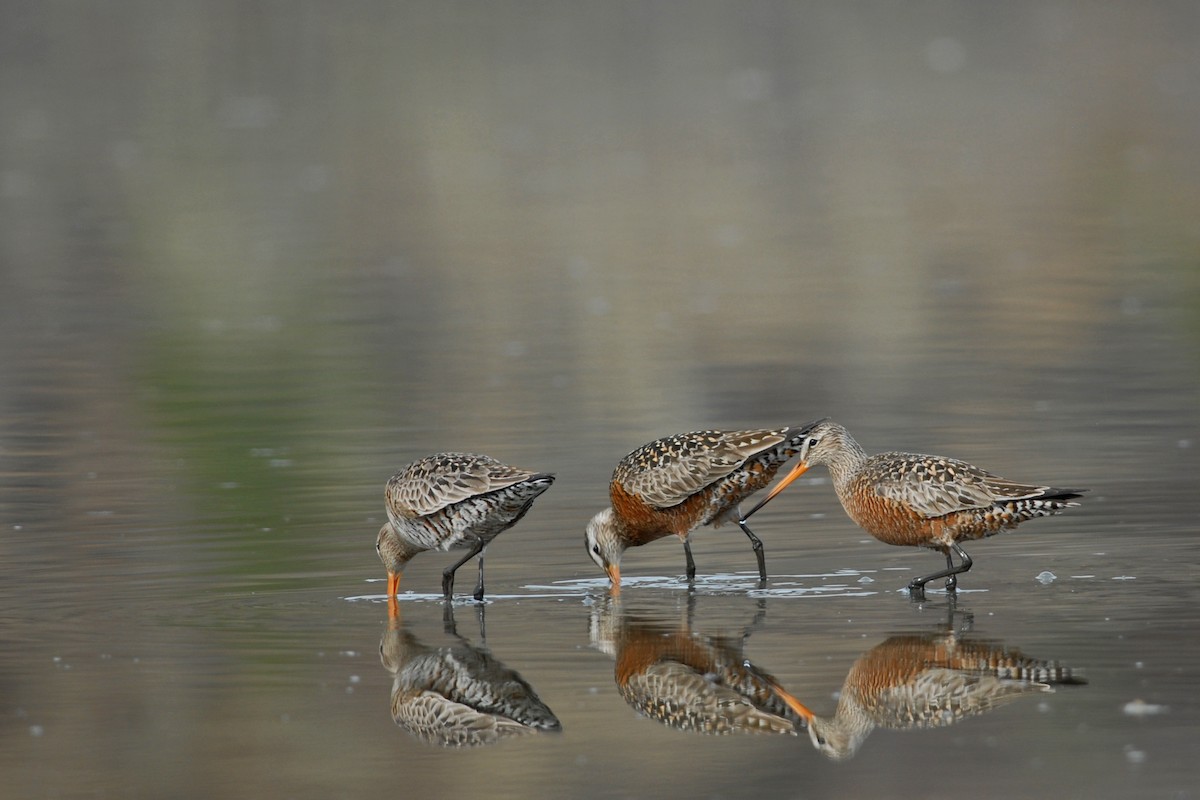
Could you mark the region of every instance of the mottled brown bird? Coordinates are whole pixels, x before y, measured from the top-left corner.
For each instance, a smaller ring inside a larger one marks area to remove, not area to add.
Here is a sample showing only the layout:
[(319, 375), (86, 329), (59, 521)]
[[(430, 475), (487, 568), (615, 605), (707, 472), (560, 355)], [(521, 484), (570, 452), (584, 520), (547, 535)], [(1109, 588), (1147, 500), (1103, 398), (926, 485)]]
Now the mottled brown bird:
[(696, 572), (689, 541), (691, 531), (706, 524), (717, 527), (728, 521), (737, 522), (750, 541), (756, 556), (760, 580), (767, 580), (762, 542), (740, 518), (738, 503), (766, 486), (785, 462), (799, 452), (808, 432), (806, 427), (783, 428), (736, 431), (705, 430), (674, 435), (648, 443), (625, 456), (615, 468), (609, 487), (611, 506), (596, 514), (586, 528), (585, 539), (588, 556), (607, 573), (615, 590), (620, 588), (620, 561), (626, 548), (640, 546), (673, 534), (683, 542), (688, 580), (693, 580)]
[(494, 658), (486, 647), (474, 646), (451, 630), (457, 641), (449, 646), (433, 647), (425, 645), (406, 629), (397, 616), (391, 618), (380, 643), (381, 663), (394, 677), (390, 701), (391, 714), (395, 723), (424, 741), (444, 746), (464, 747), (491, 744), (503, 738), (543, 731), (560, 731), (561, 724), (552, 711), (520, 675)]
[(716, 636), (693, 631), (690, 625), (654, 618), (641, 618), (623, 613), (617, 603), (599, 603), (593, 610), (590, 629), (591, 645), (615, 658), (614, 678), (621, 697), (639, 713), (675, 729), (704, 734), (772, 734), (795, 735), (800, 718), (779, 695), (782, 691), (773, 677), (751, 664), (744, 654), (745, 636)]
[(952, 632), (894, 635), (859, 657), (846, 676), (833, 716), (819, 716), (787, 694), (780, 696), (806, 724), (813, 746), (830, 759), (841, 760), (852, 757), (875, 727), (901, 730), (949, 726), (965, 718), (980, 715), (1021, 697), (1053, 691), (1052, 686), (1087, 683), (1069, 667), (1054, 661), (1034, 659), (994, 641), (961, 639)]
[[(892, 452), (868, 456), (843, 426), (825, 418), (806, 429), (796, 467), (742, 519), (742, 523), (814, 464), (825, 464), (830, 471), (837, 497), (852, 520), (879, 540), (889, 544), (928, 547), (944, 554), (946, 569), (912, 580), (907, 588), (921, 594), (927, 582), (944, 577), (949, 591), (957, 587), (957, 574), (969, 571), (973, 562), (958, 542), (987, 537), (1033, 518), (1055, 515), (1079, 503), (1069, 502), (1087, 490), (1016, 483), (962, 461), (939, 456)], [(957, 554), (961, 562), (955, 565), (951, 553)]]
[(535, 499), (553, 483), (554, 475), (537, 473), (509, 466), (486, 455), (450, 452), (431, 455), (408, 465), (389, 480), (385, 492), (388, 522), (383, 525), (377, 537), (376, 550), (388, 573), (387, 597), (395, 597), (404, 565), (418, 553), (427, 550), (469, 549), (468, 553), (443, 572), (443, 591), (446, 601), (452, 598), (455, 571), (470, 558), (478, 556), (479, 574), (473, 598), (482, 601), (484, 594), (483, 565), (484, 548), (498, 535), (518, 522), (529, 509)]

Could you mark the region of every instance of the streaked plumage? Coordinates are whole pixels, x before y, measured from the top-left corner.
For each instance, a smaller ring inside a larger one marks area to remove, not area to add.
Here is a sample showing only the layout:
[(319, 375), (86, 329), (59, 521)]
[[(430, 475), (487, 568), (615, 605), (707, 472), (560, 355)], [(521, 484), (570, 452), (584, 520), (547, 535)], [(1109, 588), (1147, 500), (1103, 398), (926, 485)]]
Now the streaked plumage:
[[(797, 466), (745, 517), (749, 517), (815, 463), (828, 466), (838, 498), (852, 520), (883, 543), (927, 547), (945, 554), (947, 569), (916, 579), (908, 587), (918, 593), (930, 579), (947, 578), (947, 589), (957, 588), (957, 574), (969, 570), (972, 562), (958, 542), (983, 538), (1016, 526), (1029, 519), (1057, 514), (1079, 503), (1071, 502), (1086, 490), (1023, 484), (1002, 478), (963, 461), (937, 456), (896, 452), (868, 456), (843, 426), (823, 419), (808, 429)], [(960, 564), (955, 566), (950, 552), (958, 553)]]
[(477, 601), (483, 598), (483, 550), (491, 540), (521, 519), (537, 497), (553, 484), (554, 476), (512, 467), (485, 455), (462, 453), (438, 453), (409, 464), (388, 481), (384, 492), (388, 519), (378, 534), (376, 550), (388, 573), (387, 595), (392, 598), (397, 592), (401, 572), (412, 557), (425, 550), (470, 549), (464, 557), (443, 572), (443, 592), (447, 600), (452, 597), (455, 570), (473, 556), (479, 556), (479, 576), (474, 596)]
[(615, 658), (614, 677), (621, 697), (641, 714), (676, 729), (714, 735), (738, 733), (795, 735), (798, 717), (780, 697), (775, 679), (750, 663), (744, 655), (744, 637), (711, 636), (692, 631), (690, 627), (659, 620), (633, 618), (606, 604), (599, 604), (593, 613), (591, 632), (592, 645)]
[(390, 706), (393, 720), (418, 738), (433, 744), (457, 747), (491, 744), (503, 738), (541, 731), (560, 731), (560, 721), (521, 676), (498, 661), (484, 648), (474, 646), (460, 637), (456, 644), (437, 648), (424, 645), (401, 624), (398, 618), (392, 618), (380, 643), (381, 664), (394, 675)]
[(1053, 691), (1052, 686), (1087, 683), (1070, 668), (1058, 662), (1034, 659), (994, 641), (961, 639), (952, 632), (894, 635), (860, 657), (846, 676), (833, 716), (821, 717), (793, 701), (791, 710), (805, 720), (813, 746), (835, 761), (852, 757), (875, 727), (902, 730), (948, 726), (965, 718), (980, 715), (1021, 697)]
[(615, 468), (609, 488), (611, 506), (595, 515), (586, 528), (585, 541), (589, 557), (609, 575), (615, 589), (620, 587), (620, 560), (625, 550), (674, 534), (684, 543), (688, 580), (694, 578), (695, 568), (688, 539), (692, 530), (705, 524), (717, 527), (730, 520), (738, 523), (751, 542), (757, 561), (761, 581), (766, 579), (765, 560), (761, 541), (740, 519), (739, 502), (768, 485), (784, 462), (799, 452), (806, 431), (802, 426), (740, 431), (697, 431), (670, 436), (648, 443), (625, 456)]

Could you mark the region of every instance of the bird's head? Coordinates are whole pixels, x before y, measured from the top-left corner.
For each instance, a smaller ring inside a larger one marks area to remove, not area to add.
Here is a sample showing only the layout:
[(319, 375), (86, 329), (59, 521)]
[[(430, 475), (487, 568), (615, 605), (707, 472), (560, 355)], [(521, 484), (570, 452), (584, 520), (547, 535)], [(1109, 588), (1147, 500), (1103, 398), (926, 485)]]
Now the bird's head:
[(614, 589), (620, 589), (620, 572), (619, 565), (625, 546), (620, 538), (613, 509), (609, 507), (599, 512), (588, 523), (585, 533), (585, 543), (588, 555), (594, 563), (607, 573)]
[(812, 466), (818, 464), (832, 465), (846, 458), (848, 454), (861, 454), (861, 449), (842, 425), (825, 418), (804, 426), (797, 435), (800, 447), (798, 461), (788, 475), (783, 479), (748, 513), (744, 515), (743, 520), (747, 519), (808, 470)]

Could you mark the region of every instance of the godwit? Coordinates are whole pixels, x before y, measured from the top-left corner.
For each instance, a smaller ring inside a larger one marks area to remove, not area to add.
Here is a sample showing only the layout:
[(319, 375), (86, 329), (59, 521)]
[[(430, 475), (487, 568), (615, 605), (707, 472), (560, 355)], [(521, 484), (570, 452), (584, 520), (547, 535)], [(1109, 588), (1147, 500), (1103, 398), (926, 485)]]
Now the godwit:
[(455, 632), (451, 615), (447, 628), (458, 641), (452, 645), (436, 648), (425, 645), (405, 629), (398, 615), (391, 617), (380, 644), (381, 663), (394, 677), (391, 699), (391, 714), (395, 722), (422, 740), (445, 746), (473, 746), (493, 743), (502, 738), (540, 731), (560, 731), (561, 723), (521, 675), (495, 659), (485, 647), (476, 647)]
[(859, 657), (846, 676), (833, 716), (818, 716), (785, 692), (779, 696), (806, 723), (813, 746), (832, 760), (851, 758), (876, 727), (904, 730), (947, 726), (971, 716), (977, 716), (1023, 696), (1053, 691), (1052, 685), (1085, 684), (1085, 680), (1075, 675), (1071, 668), (1056, 662), (1030, 658), (999, 643), (985, 640), (962, 640), (953, 631), (927, 634), (903, 634), (892, 636)]
[(714, 735), (741, 733), (796, 735), (800, 717), (792, 711), (774, 677), (751, 664), (743, 652), (746, 634), (725, 636), (710, 635), (694, 631), (689, 621), (638, 617), (622, 612), (618, 598), (605, 598), (593, 608), (590, 629), (591, 645), (615, 658), (614, 678), (622, 698), (639, 713), (675, 729)]
[(760, 580), (767, 580), (762, 542), (740, 518), (738, 503), (770, 483), (780, 466), (799, 451), (808, 433), (808, 426), (738, 431), (707, 430), (674, 435), (651, 442), (626, 455), (615, 468), (609, 488), (611, 506), (596, 514), (586, 528), (585, 541), (589, 557), (608, 574), (614, 588), (620, 590), (620, 565), (623, 551), (674, 534), (683, 542), (688, 580), (694, 580), (695, 566), (689, 543), (690, 532), (701, 525), (719, 526), (726, 521), (736, 521), (751, 542), (757, 561)]
[(401, 573), (409, 560), (421, 551), (469, 548), (469, 552), (443, 572), (443, 592), (446, 600), (451, 600), (455, 571), (470, 558), (478, 556), (479, 574), (473, 598), (480, 602), (484, 595), (484, 549), (489, 542), (524, 516), (537, 496), (550, 487), (555, 476), (511, 467), (485, 455), (461, 453), (438, 453), (409, 464), (388, 481), (385, 492), (386, 507), (389, 520), (378, 533), (376, 550), (388, 573), (387, 596), (392, 599), (396, 594)]
[[(987, 537), (1033, 518), (1054, 515), (1079, 503), (1069, 502), (1087, 490), (1016, 483), (962, 461), (939, 456), (892, 452), (868, 456), (843, 426), (825, 418), (806, 429), (798, 463), (788, 475), (742, 519), (742, 523), (814, 464), (825, 464), (830, 471), (837, 496), (850, 518), (874, 537), (888, 544), (929, 547), (944, 554), (947, 568), (909, 582), (908, 589), (919, 595), (928, 581), (945, 577), (947, 590), (957, 589), (957, 574), (969, 571), (973, 562), (958, 542)], [(951, 553), (959, 555), (959, 565), (954, 563)]]

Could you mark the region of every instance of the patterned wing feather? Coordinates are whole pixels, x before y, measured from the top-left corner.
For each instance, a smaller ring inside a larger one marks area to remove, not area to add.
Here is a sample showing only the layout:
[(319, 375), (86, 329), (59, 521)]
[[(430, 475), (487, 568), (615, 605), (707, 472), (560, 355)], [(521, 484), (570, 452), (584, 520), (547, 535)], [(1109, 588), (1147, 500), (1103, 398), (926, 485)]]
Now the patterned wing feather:
[(452, 747), (466, 747), (490, 744), (504, 737), (532, 733), (533, 729), (511, 720), (474, 709), (428, 690), (417, 689), (398, 692), (392, 696), (392, 715), (395, 722), (425, 742)]
[(439, 453), (416, 461), (390, 479), (385, 490), (389, 507), (406, 509), (413, 516), (425, 516), (472, 497), (505, 488), (524, 481), (537, 473), (509, 466), (486, 455), (462, 453)]
[(652, 665), (642, 672), (632, 676), (620, 686), (621, 693), (628, 703), (642, 713), (674, 728), (712, 734), (724, 734), (736, 732), (794, 734), (796, 729), (789, 720), (760, 709), (733, 689), (716, 683), (710, 678), (681, 663), (667, 661)]
[(935, 727), (945, 726), (967, 717), (981, 714), (1026, 695), (1053, 691), (1048, 685), (1029, 681), (1004, 679), (995, 676), (932, 666), (917, 676), (910, 682), (890, 689), (879, 697), (872, 710), (872, 717), (877, 724), (892, 728)]
[(963, 461), (941, 457), (904, 453), (884, 453), (869, 460), (865, 475), (881, 497), (901, 503), (926, 518), (934, 518), (960, 511), (988, 508), (999, 501), (1041, 497), (1053, 489), (1021, 484), (994, 475)]
[(667, 508), (681, 503), (702, 489), (732, 473), (750, 458), (783, 442), (789, 428), (775, 430), (723, 431), (706, 430), (680, 434), (651, 442), (637, 449), (623, 459), (614, 472), (613, 481), (651, 505), (660, 508)]

